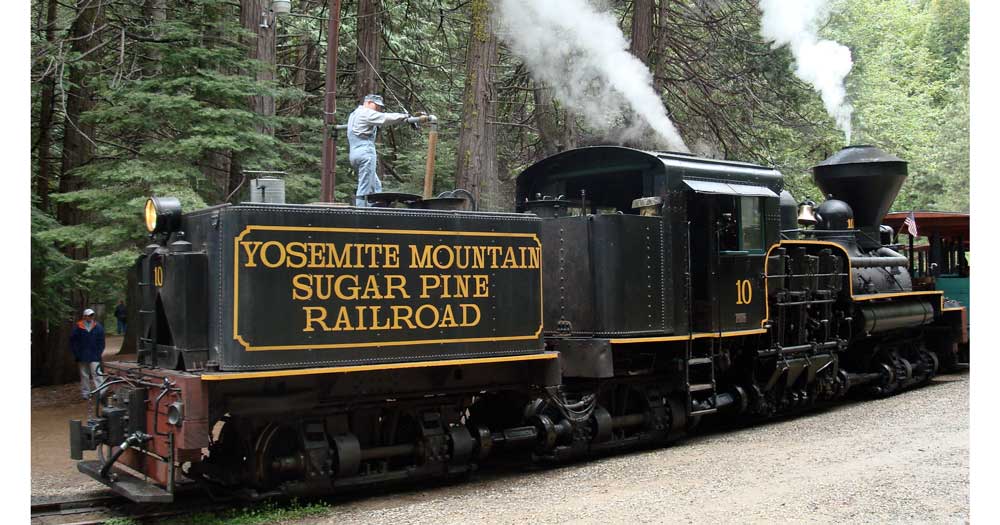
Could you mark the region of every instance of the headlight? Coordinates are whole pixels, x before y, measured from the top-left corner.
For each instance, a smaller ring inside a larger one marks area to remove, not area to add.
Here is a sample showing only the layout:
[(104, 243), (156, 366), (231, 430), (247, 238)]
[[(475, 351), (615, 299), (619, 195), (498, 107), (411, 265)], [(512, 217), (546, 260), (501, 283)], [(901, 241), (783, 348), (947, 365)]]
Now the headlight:
[(181, 205), (179, 199), (172, 197), (151, 197), (147, 202), (144, 209), (144, 216), (146, 228), (151, 233), (173, 232), (179, 228), (181, 215)]
[(183, 403), (180, 401), (176, 401), (168, 406), (167, 411), (167, 420), (169, 424), (176, 426), (181, 426), (183, 422)]

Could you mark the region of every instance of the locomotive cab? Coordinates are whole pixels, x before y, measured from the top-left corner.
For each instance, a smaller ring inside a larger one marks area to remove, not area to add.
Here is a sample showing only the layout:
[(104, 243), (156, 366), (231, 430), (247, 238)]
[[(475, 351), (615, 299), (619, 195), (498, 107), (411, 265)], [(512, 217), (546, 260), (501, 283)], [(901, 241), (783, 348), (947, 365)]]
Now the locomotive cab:
[(778, 201), (782, 175), (775, 170), (751, 164), (699, 158), (684, 154), (642, 151), (620, 147), (600, 146), (567, 151), (534, 164), (518, 177), (518, 211), (536, 213), (545, 203), (575, 205), (576, 213), (543, 215), (542, 240), (545, 266), (545, 297), (559, 297), (559, 302), (547, 302), (545, 315), (546, 333), (568, 336), (629, 337), (759, 329), (765, 316), (764, 265), (766, 247), (778, 239)]

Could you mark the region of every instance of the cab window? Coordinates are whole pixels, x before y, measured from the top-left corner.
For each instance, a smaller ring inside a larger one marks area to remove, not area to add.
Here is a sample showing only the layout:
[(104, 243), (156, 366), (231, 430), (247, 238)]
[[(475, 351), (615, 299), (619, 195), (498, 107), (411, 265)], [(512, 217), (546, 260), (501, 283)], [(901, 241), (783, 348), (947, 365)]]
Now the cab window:
[(739, 198), (740, 218), (739, 216), (740, 245), (741, 250), (753, 253), (761, 253), (764, 247), (763, 224), (762, 218), (763, 212), (763, 203), (761, 197), (748, 197), (744, 196)]

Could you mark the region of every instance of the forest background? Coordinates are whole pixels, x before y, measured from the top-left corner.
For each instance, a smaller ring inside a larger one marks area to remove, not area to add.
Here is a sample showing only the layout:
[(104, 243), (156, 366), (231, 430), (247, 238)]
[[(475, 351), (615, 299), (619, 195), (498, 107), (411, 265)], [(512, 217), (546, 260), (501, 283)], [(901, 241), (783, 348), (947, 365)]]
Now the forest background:
[[(71, 382), (77, 373), (66, 344), (73, 319), (85, 305), (109, 312), (125, 294), (126, 273), (147, 240), (139, 212), (149, 195), (177, 195), (186, 210), (247, 199), (244, 170), (283, 170), (289, 203), (319, 201), (328, 8), (328, 0), (292, 0), (293, 16), (269, 17), (269, 0), (31, 0), (31, 385)], [(511, 53), (493, 13), (495, 0), (342, 0), (335, 122), (343, 123), (365, 93), (383, 93), (389, 111), (426, 111), (440, 118), (435, 191), (461, 187), (474, 190), (485, 209), (512, 209), (512, 177), (533, 162), (566, 148), (621, 142), (621, 128), (592, 129)], [(762, 40), (758, 0), (607, 0), (593, 3), (614, 14), (634, 53), (652, 70), (653, 83), (685, 141), (699, 155), (773, 165), (783, 172), (794, 197), (820, 199), (807, 169), (844, 145), (844, 137), (824, 110), (818, 93), (793, 76), (792, 53)], [(854, 108), (852, 144), (873, 144), (909, 162), (909, 177), (893, 209), (969, 211), (969, 6), (967, 0), (832, 0), (832, 15), (819, 34), (850, 47), (855, 65), (847, 80), (848, 97)], [(381, 132), (379, 172), (387, 191), (421, 193), (428, 132), (398, 126)], [(336, 201), (349, 202), (356, 186), (342, 134), (338, 144)]]

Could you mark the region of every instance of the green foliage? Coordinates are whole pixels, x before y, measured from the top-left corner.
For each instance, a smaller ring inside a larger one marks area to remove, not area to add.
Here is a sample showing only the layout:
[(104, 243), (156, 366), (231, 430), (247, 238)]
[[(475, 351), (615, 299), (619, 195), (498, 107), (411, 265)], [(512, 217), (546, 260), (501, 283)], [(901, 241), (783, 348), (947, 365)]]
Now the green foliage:
[(231, 509), (220, 513), (202, 512), (163, 521), (162, 525), (255, 525), (268, 524), (317, 516), (327, 513), (331, 508), (324, 502), (315, 502), (303, 504), (294, 499), (286, 504), (269, 501), (241, 509)]
[(33, 205), (31, 211), (31, 272), (33, 285), (31, 292), (32, 318), (53, 322), (64, 319), (71, 314), (70, 306), (66, 304), (66, 299), (80, 272), (79, 265), (57, 248), (44, 237), (46, 232), (59, 227), (56, 221)]
[(139, 525), (139, 522), (132, 518), (124, 517), (115, 517), (104, 521), (103, 523), (106, 525)]
[(849, 91), (855, 107), (855, 143), (873, 144), (909, 162), (909, 176), (894, 205), (894, 209), (954, 210), (963, 211), (968, 209), (968, 64), (960, 65), (967, 48), (968, 4), (960, 0), (931, 1), (928, 7), (918, 7), (908, 0), (889, 0), (877, 3), (860, 0), (842, 0), (829, 30), (831, 35), (852, 49), (856, 66), (849, 79)]

